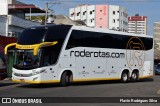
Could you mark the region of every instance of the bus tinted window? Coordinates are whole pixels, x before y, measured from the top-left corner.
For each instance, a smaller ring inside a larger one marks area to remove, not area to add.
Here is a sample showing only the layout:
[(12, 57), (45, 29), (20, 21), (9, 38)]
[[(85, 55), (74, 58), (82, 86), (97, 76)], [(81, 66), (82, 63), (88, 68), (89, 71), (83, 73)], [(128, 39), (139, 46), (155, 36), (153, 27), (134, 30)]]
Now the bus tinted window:
[[(87, 31), (73, 30), (70, 36), (70, 38), (67, 45), (66, 49), (69, 49), (75, 47), (89, 47), (106, 48), (123, 49), (138, 49), (139, 51), (139, 48), (126, 48), (129, 40), (134, 36), (119, 35), (108, 33), (91, 32)], [(153, 40), (152, 38), (138, 37), (137, 39), (133, 39), (133, 42), (138, 42), (140, 41), (136, 41), (140, 39), (143, 43), (144, 44), (144, 48), (140, 48), (140, 50), (148, 50), (152, 49), (153, 45)]]
[(49, 28), (46, 34), (45, 41), (48, 42), (58, 41), (62, 43), (66, 37), (71, 27), (72, 26), (67, 25), (69, 26), (65, 26), (61, 25), (62, 26), (57, 26), (51, 27)]
[(46, 30), (43, 26), (43, 28), (29, 28), (24, 30), (18, 39), (18, 42), (16, 43), (24, 45), (29, 45), (41, 43), (47, 30), (47, 28)]
[[(59, 25), (61, 26), (57, 26), (51, 27), (49, 28), (46, 34), (45, 41), (46, 42), (51, 42), (58, 41), (58, 43), (56, 45), (43, 48), (42, 49), (43, 53), (43, 57), (44, 57), (42, 61), (43, 61), (42, 64), (42, 66), (46, 66), (48, 65), (55, 64), (57, 62), (59, 54), (60, 54), (60, 51), (63, 45), (64, 41), (65, 40), (68, 33), (71, 27), (70, 25), (66, 26), (67, 25), (63, 26), (65, 25)], [(46, 64), (47, 63), (49, 64)]]

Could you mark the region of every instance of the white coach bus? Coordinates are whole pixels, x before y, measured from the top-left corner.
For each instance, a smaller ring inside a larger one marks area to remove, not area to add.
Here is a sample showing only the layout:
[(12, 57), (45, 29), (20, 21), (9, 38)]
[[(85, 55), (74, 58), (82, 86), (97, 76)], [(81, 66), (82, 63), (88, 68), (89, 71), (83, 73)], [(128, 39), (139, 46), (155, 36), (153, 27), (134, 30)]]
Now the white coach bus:
[(142, 78), (148, 78), (153, 76), (153, 51), (154, 53), (153, 44), (153, 39), (151, 36), (143, 35), (132, 34), (121, 32), (103, 29), (97, 28), (90, 28), (82, 26), (60, 25), (48, 25), (42, 26), (28, 28), (23, 31), (21, 35), (18, 39), (17, 43), (13, 43), (6, 46), (5, 51), (5, 55), (9, 49), (15, 50), (15, 59), (12, 71), (12, 80), (16, 82), (23, 82), (36, 84), (43, 83), (59, 83), (64, 86), (70, 84), (71, 82), (84, 81), (112, 80), (120, 80), (123, 82), (128, 82), (129, 80), (136, 81)]

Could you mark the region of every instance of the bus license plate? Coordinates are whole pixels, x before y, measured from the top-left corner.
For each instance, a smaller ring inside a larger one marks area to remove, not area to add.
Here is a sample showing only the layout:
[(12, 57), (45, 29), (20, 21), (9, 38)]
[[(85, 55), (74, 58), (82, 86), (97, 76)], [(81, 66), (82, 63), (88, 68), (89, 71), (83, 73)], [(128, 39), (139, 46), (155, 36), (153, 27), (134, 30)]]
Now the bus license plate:
[(24, 82), (25, 80), (24, 79), (20, 79), (20, 81)]

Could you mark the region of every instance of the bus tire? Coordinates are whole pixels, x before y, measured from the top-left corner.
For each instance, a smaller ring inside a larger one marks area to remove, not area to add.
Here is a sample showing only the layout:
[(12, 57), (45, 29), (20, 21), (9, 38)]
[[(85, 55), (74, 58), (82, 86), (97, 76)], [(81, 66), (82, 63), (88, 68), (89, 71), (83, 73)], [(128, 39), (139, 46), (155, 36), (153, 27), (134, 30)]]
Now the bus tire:
[(133, 71), (131, 75), (131, 81), (134, 82), (138, 81), (139, 80), (139, 76), (138, 72), (134, 71)]
[(127, 71), (123, 71), (121, 75), (121, 82), (125, 83), (129, 81), (129, 76)]
[(61, 77), (60, 85), (63, 86), (67, 86), (71, 84), (71, 80), (72, 74), (70, 74), (66, 71), (64, 72), (63, 73)]

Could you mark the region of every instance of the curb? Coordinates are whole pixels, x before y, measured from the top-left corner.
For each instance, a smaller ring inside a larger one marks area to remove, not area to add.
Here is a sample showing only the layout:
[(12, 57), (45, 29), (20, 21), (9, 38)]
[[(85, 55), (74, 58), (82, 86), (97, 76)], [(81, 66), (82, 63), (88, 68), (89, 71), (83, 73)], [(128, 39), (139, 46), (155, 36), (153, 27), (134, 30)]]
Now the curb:
[(5, 81), (11, 81), (11, 78), (4, 78), (6, 79), (2, 79)]

